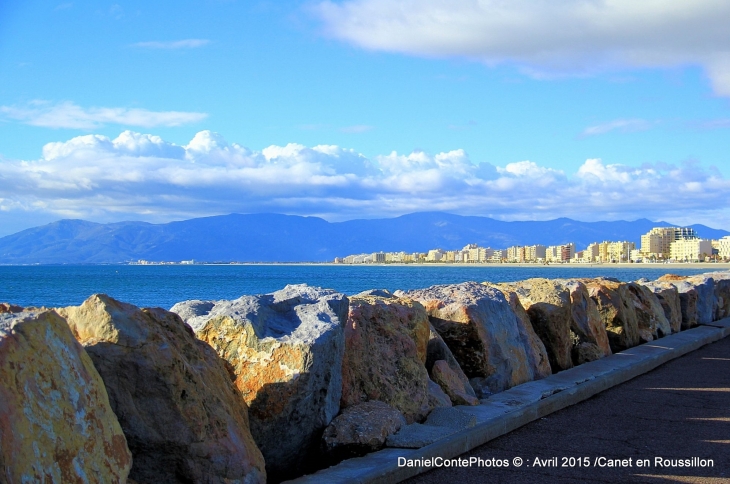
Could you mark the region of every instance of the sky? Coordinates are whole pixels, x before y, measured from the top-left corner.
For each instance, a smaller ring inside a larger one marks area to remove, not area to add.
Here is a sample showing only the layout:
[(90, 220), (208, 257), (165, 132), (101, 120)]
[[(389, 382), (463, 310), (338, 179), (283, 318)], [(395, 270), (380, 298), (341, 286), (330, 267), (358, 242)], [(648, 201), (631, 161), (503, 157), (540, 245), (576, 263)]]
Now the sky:
[(434, 210), (508, 220), (547, 220), (565, 216), (584, 221), (649, 219), (730, 229), (730, 2), (723, 0), (510, 0), (395, 0), (293, 1), (180, 0), (173, 2), (32, 1), (0, 1), (0, 236), (65, 218), (77, 218), (103, 223), (135, 219), (155, 223), (219, 214), (271, 212), (321, 217), (331, 221), (387, 217)]

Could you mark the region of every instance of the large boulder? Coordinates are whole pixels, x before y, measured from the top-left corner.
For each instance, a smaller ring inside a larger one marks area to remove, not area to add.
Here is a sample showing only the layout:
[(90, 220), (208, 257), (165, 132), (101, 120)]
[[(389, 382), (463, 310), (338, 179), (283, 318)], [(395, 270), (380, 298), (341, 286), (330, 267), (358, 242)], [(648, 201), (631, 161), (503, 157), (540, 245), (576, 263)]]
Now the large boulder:
[(637, 317), (637, 325), (641, 342), (648, 342), (671, 334), (672, 330), (661, 303), (653, 291), (641, 284), (634, 282), (629, 282), (627, 287), (632, 297), (634, 306), (634, 310)]
[(571, 312), (570, 293), (566, 288), (552, 280), (544, 279), (530, 279), (513, 283), (505, 283), (497, 285), (501, 290), (515, 292), (527, 313), (535, 331), (545, 346), (552, 371), (557, 372), (573, 367), (572, 353), (573, 341), (571, 330)]
[(698, 293), (697, 308), (697, 324), (709, 324), (714, 321), (715, 309), (717, 305), (715, 298), (715, 281), (713, 277), (705, 274), (687, 277), (686, 282), (694, 285)]
[(125, 483), (132, 464), (132, 457), (122, 430), (110, 405), (103, 381), (83, 347), (77, 342), (63, 319), (51, 309), (0, 313), (0, 481), (9, 483), (44, 482), (98, 482)]
[(553, 280), (537, 278), (498, 286), (505, 290), (513, 290), (523, 305), (533, 325), (538, 331), (553, 357), (551, 363), (556, 371), (565, 368), (566, 362), (569, 356), (574, 366), (610, 355), (611, 351), (606, 332), (594, 301), (590, 297), (586, 286), (578, 280)]
[(499, 290), (473, 282), (459, 284), (433, 286), (426, 289), (408, 291), (405, 295), (422, 303), (427, 310), (431, 324), (447, 344), (463, 371), (469, 378), (480, 377), (486, 379), (486, 384), (493, 393), (535, 379), (528, 358), (527, 353), (520, 338), (517, 317)]
[[(534, 375), (535, 380), (544, 378), (550, 375), (552, 371), (547, 351), (544, 344), (535, 331), (528, 315), (521, 302), (517, 293), (503, 286), (495, 285), (504, 295), (507, 301), (518, 319), (518, 329), (521, 341), (526, 350), (528, 361)], [(489, 283), (483, 283), (486, 285), (492, 285)]]
[(117, 301), (105, 295), (93, 295), (80, 306), (58, 309), (77, 339), (86, 349), (104, 381), (112, 407), (124, 431), (134, 458), (130, 478), (141, 483), (177, 483), (182, 482), (237, 483), (265, 482), (266, 478), (263, 459), (249, 431), (247, 409), (240, 395), (233, 385), (225, 364), (207, 344), (197, 340), (192, 331), (176, 314), (158, 308), (144, 309)]
[(730, 316), (730, 271), (717, 271), (708, 273), (703, 276), (710, 277), (714, 280), (714, 304), (715, 302), (713, 319), (716, 320), (723, 319)]
[(582, 280), (588, 288), (590, 296), (596, 304), (599, 313), (607, 332), (610, 346), (613, 352), (622, 351), (640, 344), (640, 340), (637, 317), (634, 307), (634, 301), (627, 284), (614, 279), (604, 278)]
[(376, 400), (370, 400), (347, 408), (328, 425), (323, 434), (323, 445), (325, 454), (330, 461), (336, 462), (347, 458), (359, 456), (379, 450), (384, 447), (387, 437), (397, 432), (402, 426), (406, 425), (406, 420), (400, 412), (386, 403)]
[[(248, 405), (252, 433), (265, 458), (267, 471), (272, 482), (291, 477), (315, 469), (323, 430), (339, 412), (342, 392), (342, 363), (344, 348), (344, 327), (348, 312), (348, 297), (333, 291), (301, 285), (290, 285), (283, 289), (267, 295), (246, 296), (230, 301), (219, 301), (205, 305), (195, 301), (198, 315), (188, 319), (191, 326), (198, 328), (196, 335), (209, 344), (229, 363), (235, 376), (235, 384)], [(178, 303), (171, 310), (185, 315), (187, 303)]]
[(672, 284), (677, 289), (680, 302), (681, 320), (681, 329), (684, 330), (697, 326), (698, 322), (698, 305), (699, 293), (697, 287), (692, 283), (686, 280), (686, 277), (672, 274), (666, 274), (658, 279), (657, 282), (664, 282)]
[(730, 272), (724, 271), (719, 271), (706, 274), (705, 275), (713, 278), (715, 283), (714, 287), (715, 297), (714, 320), (719, 320), (730, 316)]
[(637, 282), (653, 292), (661, 306), (665, 316), (669, 324), (672, 333), (680, 332), (682, 319), (681, 307), (679, 295), (677, 288), (672, 284), (668, 282), (656, 281), (651, 281), (643, 279)]
[(429, 332), (429, 321), (425, 310), (421, 304), (406, 298), (396, 298), (384, 293), (378, 295), (362, 294), (349, 298), (349, 312), (344, 331), (345, 337), (345, 347), (342, 366), (342, 389), (341, 406), (345, 408), (370, 400), (379, 400), (393, 407), (402, 413), (409, 422), (424, 420), (430, 410), (428, 394), (428, 373), (425, 366)]

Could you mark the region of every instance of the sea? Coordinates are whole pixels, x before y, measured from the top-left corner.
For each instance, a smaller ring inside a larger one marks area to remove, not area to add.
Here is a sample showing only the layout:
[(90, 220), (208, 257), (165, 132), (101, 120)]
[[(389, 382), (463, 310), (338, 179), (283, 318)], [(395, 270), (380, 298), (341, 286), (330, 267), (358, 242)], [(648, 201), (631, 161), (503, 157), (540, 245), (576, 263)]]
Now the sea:
[[(241, 296), (268, 293), (281, 289), (289, 284), (304, 284), (332, 289), (350, 295), (369, 289), (405, 290), (470, 281), (510, 282), (536, 277), (555, 278), (612, 277), (622, 281), (630, 281), (642, 278), (655, 279), (667, 273), (693, 275), (714, 270), (705, 268), (683, 268), (677, 265), (640, 264), (635, 267), (603, 265), (585, 266), (515, 266), (510, 264), (488, 265), (413, 265), (403, 266), (381, 265), (333, 265), (277, 264), (267, 265), (253, 264), (249, 265), (66, 265), (0, 266), (0, 302), (7, 302), (21, 306), (52, 307), (79, 305), (92, 294), (104, 293), (116, 299), (142, 307), (160, 307), (168, 309), (178, 302), (192, 299), (209, 300), (234, 299)], [(728, 268), (727, 264), (718, 264), (718, 270)]]

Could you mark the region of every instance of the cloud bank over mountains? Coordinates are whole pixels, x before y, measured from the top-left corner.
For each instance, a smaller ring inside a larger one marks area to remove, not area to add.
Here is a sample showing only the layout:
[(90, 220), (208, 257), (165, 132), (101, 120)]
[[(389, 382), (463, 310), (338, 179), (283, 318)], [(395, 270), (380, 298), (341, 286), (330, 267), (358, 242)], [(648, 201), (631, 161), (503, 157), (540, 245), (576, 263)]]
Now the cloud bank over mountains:
[(716, 94), (730, 97), (730, 30), (726, 27), (730, 14), (730, 3), (723, 0), (697, 0), (689, 2), (669, 2), (661, 0), (511, 0), (346, 0), (342, 2), (325, 1), (318, 3), (314, 9), (329, 35), (369, 50), (396, 52), (427, 57), (459, 57), (473, 59), (491, 65), (506, 63), (516, 65), (533, 77), (581, 75), (626, 68), (671, 68), (692, 65), (701, 67), (709, 78)]
[(407, 154), (392, 153), (369, 158), (351, 149), (330, 145), (308, 147), (293, 143), (253, 151), (210, 131), (199, 131), (187, 145), (177, 145), (154, 135), (125, 131), (114, 139), (98, 135), (87, 135), (45, 145), (40, 160), (1, 160), (0, 164), (0, 219), (82, 218), (97, 221), (143, 220), (157, 222), (215, 214), (272, 212), (321, 216), (331, 221), (392, 216), (421, 211), (444, 211), (465, 215), (483, 215), (505, 220), (545, 220), (565, 216), (584, 221), (648, 218), (663, 219), (676, 223), (703, 223), (718, 227), (730, 226), (726, 200), (730, 199), (730, 180), (723, 178), (718, 170), (690, 162), (679, 165), (649, 164), (637, 167), (605, 163), (599, 159), (587, 159), (576, 173), (569, 174), (526, 160), (499, 166), (474, 162), (463, 149), (433, 154), (417, 151)]

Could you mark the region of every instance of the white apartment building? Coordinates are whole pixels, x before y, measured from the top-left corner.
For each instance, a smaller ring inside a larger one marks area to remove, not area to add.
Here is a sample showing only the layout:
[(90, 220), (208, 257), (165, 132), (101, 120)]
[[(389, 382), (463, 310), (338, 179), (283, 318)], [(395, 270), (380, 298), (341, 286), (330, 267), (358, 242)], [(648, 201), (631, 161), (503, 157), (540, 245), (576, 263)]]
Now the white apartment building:
[(546, 248), (545, 259), (548, 262), (556, 262), (569, 261), (574, 258), (575, 254), (575, 243), (570, 243), (568, 244), (553, 246), (549, 246)]
[(544, 260), (546, 256), (546, 247), (538, 244), (539, 245), (527, 246), (525, 248), (525, 261), (533, 261)]
[(717, 241), (718, 255), (721, 258), (730, 258), (730, 236), (725, 236)]
[(668, 227), (657, 227), (652, 229), (646, 234), (641, 236), (641, 252), (648, 257), (654, 256), (656, 258), (666, 258), (671, 256), (671, 245), (674, 241), (689, 239), (700, 239), (692, 228)]
[(438, 262), (445, 258), (446, 253), (444, 250), (440, 249), (431, 249), (433, 250), (429, 250), (426, 256), (425, 260), (428, 262)]
[(610, 242), (607, 249), (609, 261), (616, 262), (628, 262), (631, 258), (631, 251), (635, 249), (635, 243), (626, 241), (620, 241), (618, 242)]
[(672, 243), (670, 249), (670, 258), (676, 261), (687, 261), (704, 260), (704, 257), (710, 256), (712, 253), (712, 244), (710, 240), (696, 239), (680, 239)]

